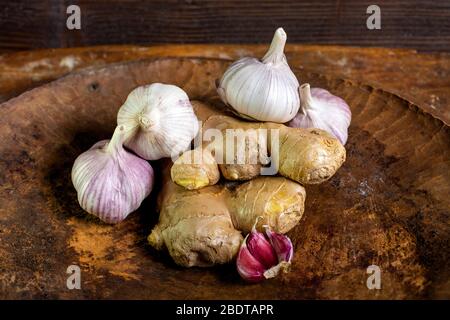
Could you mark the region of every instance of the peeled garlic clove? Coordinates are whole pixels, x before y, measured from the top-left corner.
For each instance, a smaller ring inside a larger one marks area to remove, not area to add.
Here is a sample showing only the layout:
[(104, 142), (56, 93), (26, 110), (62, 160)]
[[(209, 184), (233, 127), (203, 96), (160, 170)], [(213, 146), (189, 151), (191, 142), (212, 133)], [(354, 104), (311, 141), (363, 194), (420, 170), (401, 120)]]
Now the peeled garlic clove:
[(80, 206), (86, 211), (98, 217), (106, 223), (117, 223), (125, 219), (128, 214), (136, 210), (144, 199), (150, 194), (153, 184), (153, 170), (148, 162), (128, 152), (123, 148), (122, 144), (126, 134), (123, 126), (118, 126), (111, 140), (104, 140), (95, 144), (87, 151), (78, 156), (73, 166), (71, 176), (73, 184), (76, 190)]
[(263, 226), (267, 229), (265, 233), (261, 233), (256, 230), (256, 222), (250, 234), (249, 233), (242, 243), (237, 260), (237, 269), (242, 278), (251, 282), (255, 282), (275, 277), (282, 271), (288, 272), (293, 255), (293, 248), (292, 243), (287, 236), (271, 231), (268, 226)]
[(278, 28), (275, 33), (270, 48), (262, 60), (246, 57), (234, 62), (225, 72), (218, 84), (218, 92), (223, 102), (229, 106), (239, 115), (244, 118), (262, 121), (267, 121), (283, 123), (289, 121), (296, 115), (300, 105), (300, 100), (298, 90), (299, 84), (297, 79), (287, 63), (284, 53), (284, 48), (287, 38), (286, 34), (282, 28)]
[(311, 89), (309, 84), (303, 84), (300, 88), (301, 105), (299, 112), (287, 125), (291, 127), (306, 128), (316, 128), (324, 130), (328, 132), (338, 139), (344, 146), (348, 136), (348, 130), (351, 120), (351, 111), (347, 103), (339, 97), (333, 95), (325, 89), (317, 88), (313, 88)]
[(125, 142), (125, 146), (129, 148), (142, 158), (149, 160), (157, 160), (164, 157), (175, 157), (189, 148), (192, 140), (196, 135), (199, 129), (198, 121), (188, 97), (186, 93), (180, 88), (176, 86), (158, 83), (139, 87), (131, 92), (118, 112), (117, 121), (118, 125), (124, 125), (131, 128), (129, 135)]

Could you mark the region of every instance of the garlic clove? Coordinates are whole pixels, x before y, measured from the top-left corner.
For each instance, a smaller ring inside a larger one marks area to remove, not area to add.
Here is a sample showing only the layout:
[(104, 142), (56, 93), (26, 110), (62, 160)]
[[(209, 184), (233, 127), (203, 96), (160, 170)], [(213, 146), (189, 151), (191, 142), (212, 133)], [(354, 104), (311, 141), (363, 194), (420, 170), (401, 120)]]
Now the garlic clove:
[(248, 57), (243, 58), (235, 62), (227, 69), (218, 83), (217, 90), (223, 102), (227, 105), (239, 116), (246, 119), (284, 123), (290, 120), (296, 115), (300, 105), (300, 100), (298, 90), (299, 84), (297, 79), (289, 67), (284, 54), (284, 49), (287, 37), (286, 34), (282, 28), (278, 28), (275, 33), (269, 49), (261, 61), (257, 59)]
[(277, 255), (279, 261), (290, 262), (293, 256), (293, 245), (290, 239), (286, 236), (272, 231), (268, 226), (264, 226), (266, 235), (270, 243)]
[(267, 268), (270, 268), (278, 263), (278, 259), (275, 251), (271, 244), (265, 237), (264, 234), (255, 231), (254, 229), (248, 236), (246, 243), (248, 249), (251, 255), (254, 257), (262, 264)]
[(126, 151), (122, 145), (126, 133), (123, 126), (118, 126), (115, 131), (111, 140), (103, 140), (93, 145), (90, 149), (78, 156), (74, 163), (71, 174), (72, 181), (76, 190), (79, 204), (85, 211), (98, 217), (106, 223), (117, 223), (123, 220), (140, 206), (141, 202), (150, 194), (153, 186), (153, 170), (148, 162)]
[(242, 243), (237, 260), (237, 270), (243, 279), (252, 282), (256, 282), (275, 277), (281, 272), (288, 272), (290, 267), (291, 262), (293, 255), (293, 248), (291, 240), (285, 235), (274, 232), (265, 224), (265, 233), (261, 233), (256, 230), (257, 220), (252, 230), (247, 236)]
[(264, 277), (267, 279), (275, 277), (281, 272), (287, 273), (289, 271), (291, 262), (293, 255), (293, 246), (291, 240), (286, 236), (282, 234), (274, 232), (267, 226), (264, 226), (265, 230), (265, 234), (267, 237), (277, 255), (278, 259), (278, 263), (269, 269), (264, 272)]
[(236, 262), (237, 264), (237, 270), (240, 276), (245, 280), (251, 282), (258, 282), (264, 279), (264, 273), (267, 269), (251, 254), (246, 245), (246, 238), (243, 242), (239, 251)]
[(300, 91), (301, 103), (299, 112), (287, 125), (291, 127), (306, 128), (316, 128), (324, 130), (336, 137), (344, 146), (348, 137), (348, 130), (351, 120), (351, 110), (347, 103), (341, 98), (333, 95), (325, 89), (317, 88), (310, 88), (310, 85), (306, 83), (301, 86), (299, 90)]
[(164, 157), (175, 157), (187, 150), (190, 146), (192, 139), (196, 136), (199, 129), (198, 121), (188, 97), (186, 93), (180, 88), (174, 85), (155, 83), (153, 84), (139, 87), (133, 90), (128, 96), (118, 113), (117, 120), (118, 125), (125, 125), (131, 129), (125, 141), (125, 146), (132, 150), (141, 157), (148, 160), (157, 160)]

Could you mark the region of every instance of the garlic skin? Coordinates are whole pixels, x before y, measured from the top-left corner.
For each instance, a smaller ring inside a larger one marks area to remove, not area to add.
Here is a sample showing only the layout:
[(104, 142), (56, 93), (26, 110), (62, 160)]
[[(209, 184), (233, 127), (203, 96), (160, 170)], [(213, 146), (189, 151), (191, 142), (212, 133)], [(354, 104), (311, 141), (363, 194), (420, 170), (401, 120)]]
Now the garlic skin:
[(139, 87), (133, 90), (128, 96), (125, 102), (120, 109), (117, 116), (117, 121), (118, 125), (124, 125), (131, 129), (124, 145), (141, 157), (148, 160), (157, 160), (166, 157), (176, 157), (180, 154), (188, 149), (192, 140), (196, 135), (199, 129), (198, 121), (188, 97), (186, 93), (180, 88), (174, 85), (156, 83)]
[(154, 173), (150, 163), (126, 151), (122, 145), (126, 133), (123, 126), (118, 126), (111, 140), (104, 140), (96, 143), (90, 149), (78, 156), (74, 163), (71, 174), (72, 181), (76, 190), (79, 204), (87, 212), (96, 216), (106, 223), (114, 224), (123, 220), (132, 212), (136, 210), (152, 190)]
[(265, 233), (261, 233), (256, 230), (256, 222), (251, 232), (246, 237), (241, 245), (236, 262), (238, 272), (243, 279), (249, 282), (257, 282), (278, 276), (279, 271), (288, 272), (293, 255), (293, 246), (291, 240), (285, 235), (274, 232), (266, 225), (265, 227)]
[(300, 100), (298, 90), (299, 86), (299, 82), (287, 63), (284, 53), (284, 48), (287, 38), (286, 34), (282, 28), (278, 28), (275, 33), (269, 49), (264, 57), (260, 60), (248, 57), (243, 58), (233, 63), (226, 71), (219, 82), (217, 90), (219, 95), (224, 103), (233, 109), (235, 113), (244, 118), (254, 120), (284, 123), (290, 120), (297, 114), (300, 104)]
[(293, 256), (293, 247), (292, 243), (288, 237), (282, 234), (274, 232), (267, 226), (265, 226), (265, 234), (269, 240), (270, 243), (274, 249), (276, 253), (279, 261), (286, 261), (290, 262)]
[(335, 137), (344, 145), (346, 144), (348, 136), (348, 130), (351, 120), (351, 110), (347, 103), (341, 98), (333, 95), (327, 90), (319, 88), (310, 88), (310, 85), (306, 83), (301, 86), (300, 89), (301, 104), (299, 112), (287, 125), (291, 127), (306, 128), (317, 128), (327, 131)]

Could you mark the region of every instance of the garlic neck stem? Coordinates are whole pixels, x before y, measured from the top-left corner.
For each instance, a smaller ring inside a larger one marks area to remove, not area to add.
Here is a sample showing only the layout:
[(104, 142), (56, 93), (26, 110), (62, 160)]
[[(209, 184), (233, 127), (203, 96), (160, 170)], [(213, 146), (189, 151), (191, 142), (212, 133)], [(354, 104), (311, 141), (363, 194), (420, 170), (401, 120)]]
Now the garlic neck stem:
[(123, 147), (123, 143), (125, 139), (126, 134), (126, 130), (125, 126), (121, 125), (117, 126), (115, 130), (111, 139), (106, 147), (106, 151), (109, 152), (114, 152), (121, 149)]
[(251, 233), (252, 231), (253, 233), (257, 232), (257, 229), (256, 228), (258, 223), (260, 219), (264, 219), (263, 218), (262, 216), (258, 216), (255, 221), (254, 225), (252, 227)]
[(268, 63), (276, 64), (281, 62), (283, 61), (284, 53), (284, 49), (286, 42), (287, 36), (283, 28), (278, 28), (275, 33), (273, 38), (269, 49), (265, 55), (262, 59), (262, 62), (267, 64)]
[(307, 83), (301, 85), (299, 89), (301, 106), (300, 108), (302, 111), (305, 110), (309, 110), (314, 109), (313, 99), (311, 94), (310, 85)]

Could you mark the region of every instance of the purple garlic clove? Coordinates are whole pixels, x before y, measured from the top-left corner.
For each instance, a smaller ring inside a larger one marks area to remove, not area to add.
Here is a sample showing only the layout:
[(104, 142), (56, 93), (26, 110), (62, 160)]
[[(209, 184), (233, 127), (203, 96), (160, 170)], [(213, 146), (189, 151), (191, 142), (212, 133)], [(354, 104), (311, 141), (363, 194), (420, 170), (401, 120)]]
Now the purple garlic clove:
[(258, 282), (264, 279), (264, 273), (266, 269), (255, 257), (251, 254), (246, 245), (247, 237), (243, 242), (239, 251), (237, 258), (237, 270), (241, 277), (247, 281), (252, 282)]
[(263, 233), (256, 232), (256, 230), (252, 231), (248, 236), (246, 244), (250, 254), (254, 257), (262, 264), (267, 268), (269, 268), (278, 263), (277, 255), (272, 245), (266, 238)]
[(279, 261), (284, 261), (291, 262), (293, 255), (293, 245), (290, 239), (286, 236), (272, 231), (268, 226), (264, 226), (265, 228), (265, 233), (276, 253)]
[(293, 246), (291, 241), (287, 236), (272, 231), (268, 226), (264, 226), (266, 230), (265, 234), (257, 231), (255, 227), (256, 223), (251, 232), (247, 235), (242, 244), (237, 259), (237, 269), (242, 278), (250, 282), (257, 282), (266, 279), (272, 278), (278, 275), (280, 271), (288, 272), (293, 255)]

